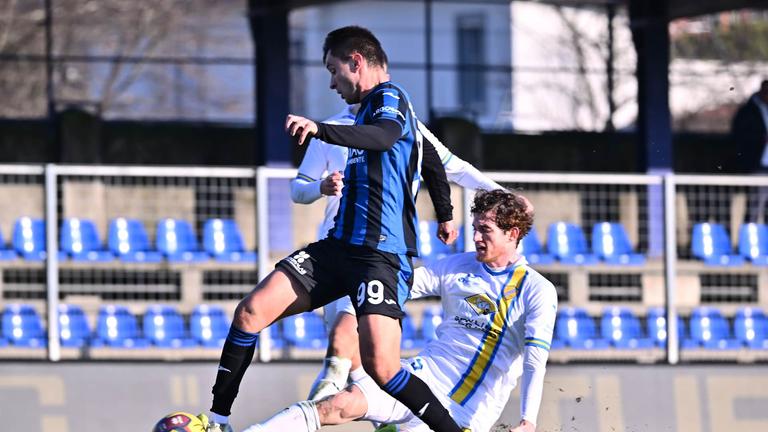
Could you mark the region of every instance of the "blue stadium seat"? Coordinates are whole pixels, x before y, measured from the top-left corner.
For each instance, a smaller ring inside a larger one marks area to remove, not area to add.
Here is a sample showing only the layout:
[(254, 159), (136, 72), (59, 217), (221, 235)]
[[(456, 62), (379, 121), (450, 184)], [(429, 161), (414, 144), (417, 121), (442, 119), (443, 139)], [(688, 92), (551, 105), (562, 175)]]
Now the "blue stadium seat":
[(101, 347), (105, 346), (123, 348), (147, 348), (150, 344), (149, 340), (143, 338), (136, 319), (125, 306), (115, 305), (105, 305), (100, 308), (97, 320), (96, 331), (96, 337), (92, 342), (92, 347)]
[(743, 265), (744, 261), (743, 257), (733, 254), (729, 237), (725, 229), (721, 224), (715, 223), (698, 223), (693, 226), (691, 244), (692, 252), (693, 256), (704, 261), (705, 265), (720, 266), (736, 266)]
[(768, 318), (761, 309), (750, 307), (745, 307), (738, 310), (734, 319), (734, 334), (737, 340), (749, 347), (755, 349), (768, 349)]
[(208, 261), (211, 257), (205, 252), (200, 250), (196, 236), (189, 222), (179, 219), (166, 218), (159, 221), (157, 225), (156, 240), (157, 250), (164, 254), (169, 261), (174, 262), (199, 262)]
[(451, 246), (445, 244), (436, 237), (436, 235), (438, 224), (436, 221), (427, 221), (423, 220), (419, 222), (417, 237), (418, 237), (418, 246), (420, 258), (425, 261), (433, 261), (444, 257), (453, 253), (453, 250)]
[(87, 344), (91, 336), (91, 332), (87, 320), (86, 316), (81, 307), (75, 305), (59, 304), (58, 310), (59, 312), (59, 330), (61, 345), (64, 347), (81, 347)]
[(104, 249), (93, 221), (87, 219), (69, 218), (62, 221), (60, 236), (60, 246), (62, 250), (69, 254), (74, 261), (108, 262), (114, 260), (114, 254)]
[(640, 321), (628, 308), (616, 307), (608, 307), (604, 309), (601, 319), (601, 334), (603, 338), (609, 341), (615, 348), (652, 348), (654, 345), (654, 341), (644, 336)]
[(411, 317), (406, 315), (403, 319), (401, 324), (402, 328), (401, 349), (421, 349), (424, 345), (424, 339), (420, 337)]
[[(667, 343), (667, 327), (666, 312), (663, 307), (654, 307), (649, 309), (646, 318), (649, 337), (654, 341), (657, 346), (661, 347), (665, 347)], [(682, 341), (686, 336), (686, 329), (685, 324), (682, 318), (677, 316), (678, 341)]]
[(226, 339), (229, 330), (230, 324), (229, 320), (223, 309), (219, 306), (202, 304), (195, 307), (190, 317), (190, 331), (193, 337), (202, 345), (206, 347), (222, 347)]
[(519, 242), (517, 252), (525, 256), (529, 264), (552, 264), (556, 259), (550, 254), (544, 252), (543, 247), (535, 227), (531, 227), (531, 229), (527, 235)]
[(110, 222), (108, 230), (108, 248), (123, 261), (128, 262), (158, 262), (162, 261), (162, 256), (159, 252), (152, 250), (150, 244), (148, 236), (142, 222), (136, 219), (116, 218)]
[(16, 252), (11, 248), (8, 247), (3, 236), (0, 230), (0, 261), (14, 260), (19, 257)]
[(461, 253), (465, 252), (465, 229), (463, 224), (458, 226), (458, 235), (453, 247), (456, 253)]
[(250, 251), (246, 251), (240, 231), (235, 221), (231, 219), (211, 219), (205, 222), (203, 229), (203, 247), (209, 253), (218, 261), (223, 262), (244, 262), (255, 263), (257, 258), (256, 252)]
[(765, 266), (768, 265), (768, 228), (764, 224), (748, 223), (741, 226), (739, 232), (739, 245), (738, 243), (739, 254), (749, 260), (755, 265)]
[(8, 304), (2, 314), (2, 336), (7, 339), (15, 346), (35, 348), (36, 347), (45, 347), (47, 339), (40, 317), (36, 311), (32, 306), (23, 304)]
[(568, 346), (575, 349), (603, 349), (609, 347), (609, 342), (598, 335), (594, 319), (588, 315), (582, 308), (564, 308), (559, 310), (556, 318), (555, 331), (558, 340), (562, 341)]
[(722, 315), (719, 310), (709, 307), (699, 307), (694, 310), (690, 318), (689, 328), (690, 332), (689, 337), (683, 339), (682, 346), (683, 349), (701, 348), (722, 350), (727, 349), (737, 349), (742, 347), (741, 342), (731, 336), (728, 322)]
[(296, 348), (313, 349), (324, 349), (327, 345), (327, 336), (324, 323), (320, 316), (312, 312), (304, 313), (284, 318), (282, 322), (283, 337), (288, 345)]
[(436, 330), (443, 320), (442, 313), (442, 309), (441, 305), (433, 305), (425, 308), (422, 317), (422, 336), (426, 343), (427, 342), (437, 339)]
[(594, 224), (592, 232), (592, 249), (597, 256), (608, 264), (627, 265), (641, 265), (645, 263), (645, 257), (635, 252), (631, 244), (628, 236), (624, 228), (621, 224), (613, 222), (602, 222)]
[(46, 241), (45, 224), (42, 219), (27, 217), (23, 217), (16, 220), (13, 227), (13, 231), (12, 246), (23, 259), (31, 261), (41, 261), (45, 259), (46, 255)]
[(550, 225), (548, 231), (547, 248), (550, 253), (556, 256), (559, 261), (565, 264), (586, 265), (597, 264), (598, 258), (589, 252), (585, 236), (581, 228), (574, 224), (562, 222), (557, 222)]
[(143, 319), (143, 324), (144, 336), (155, 346), (166, 348), (182, 348), (197, 346), (195, 339), (191, 338), (186, 331), (183, 318), (180, 314), (174, 307), (166, 305), (151, 305), (146, 309)]

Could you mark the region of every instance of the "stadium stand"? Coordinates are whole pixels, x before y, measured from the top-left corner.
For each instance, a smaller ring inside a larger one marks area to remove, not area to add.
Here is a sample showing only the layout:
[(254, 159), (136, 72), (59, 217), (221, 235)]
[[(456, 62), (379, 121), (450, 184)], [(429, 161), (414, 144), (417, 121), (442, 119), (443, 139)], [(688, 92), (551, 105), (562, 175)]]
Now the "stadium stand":
[(184, 319), (174, 307), (167, 305), (152, 305), (146, 309), (143, 319), (143, 323), (144, 337), (150, 341), (155, 346), (167, 348), (185, 348), (197, 345), (196, 340), (190, 337), (185, 328)]
[(157, 250), (164, 254), (167, 259), (172, 262), (200, 262), (207, 261), (211, 258), (207, 253), (199, 249), (199, 245), (191, 225), (187, 221), (178, 219), (165, 218), (158, 221), (157, 225), (156, 240)]
[(736, 339), (732, 337), (728, 322), (718, 309), (710, 307), (700, 307), (693, 310), (690, 320), (689, 327), (690, 331), (688, 337), (682, 339), (681, 345), (683, 349), (690, 349), (702, 347), (708, 349), (737, 349), (742, 347), (741, 343)]
[(91, 331), (89, 327), (86, 315), (81, 307), (76, 305), (59, 304), (59, 326), (60, 340), (63, 347), (73, 347), (80, 348), (90, 343)]
[(6, 244), (5, 240), (2, 235), (2, 233), (0, 230), (0, 261), (15, 260), (18, 256), (16, 252)]
[(413, 319), (410, 316), (406, 315), (402, 321), (402, 329), (401, 348), (404, 350), (417, 350), (422, 348), (425, 344), (424, 339), (420, 336)]
[(629, 240), (629, 238), (624, 228), (621, 224), (614, 222), (601, 222), (593, 225), (592, 236), (592, 247), (593, 251), (600, 259), (609, 264), (628, 265), (641, 265), (645, 263), (645, 257), (635, 252)]
[(161, 262), (162, 256), (158, 251), (152, 250), (147, 233), (141, 221), (135, 219), (117, 218), (110, 221), (108, 232), (108, 244), (109, 250), (125, 262)]
[(736, 339), (749, 348), (758, 349), (768, 349), (768, 318), (761, 309), (752, 307), (741, 307), (736, 313), (734, 320), (734, 335)]
[(730, 239), (725, 229), (721, 224), (715, 223), (697, 223), (692, 227), (691, 246), (691, 251), (693, 256), (702, 260), (706, 265), (717, 266), (739, 266), (744, 264), (744, 260), (741, 256), (733, 254)]
[[(40, 261), (44, 260), (46, 255), (45, 224), (42, 219), (27, 217), (18, 218), (14, 223), (13, 230), (12, 246), (24, 260), (33, 261)], [(67, 257), (65, 255), (59, 257)]]
[(640, 321), (632, 312), (629, 308), (621, 307), (608, 307), (604, 309), (601, 319), (601, 334), (602, 338), (608, 340), (614, 347), (623, 349), (650, 348), (654, 346), (653, 340), (647, 337), (643, 332)]
[(425, 343), (429, 341), (437, 338), (436, 329), (443, 320), (442, 313), (442, 307), (438, 304), (425, 307), (422, 316), (422, 327), (421, 332)]
[(257, 256), (255, 252), (245, 250), (243, 239), (239, 228), (234, 220), (230, 219), (211, 219), (205, 222), (203, 230), (203, 243), (204, 249), (214, 257), (218, 262), (256, 262)]
[(60, 240), (60, 248), (64, 251), (75, 261), (87, 261), (106, 262), (114, 260), (115, 256), (111, 252), (104, 249), (93, 221), (86, 219), (70, 218), (64, 220), (61, 225)]
[(218, 348), (222, 347), (226, 339), (230, 325), (229, 320), (223, 310), (220, 306), (203, 304), (195, 307), (190, 317), (190, 330), (191, 334), (197, 341), (201, 345), (205, 347), (213, 347)]
[(583, 350), (596, 349), (604, 349), (609, 347), (609, 342), (599, 335), (593, 318), (587, 314), (586, 310), (582, 308), (570, 307), (560, 308), (557, 315), (555, 327), (555, 334), (558, 339), (566, 344), (570, 348)]
[(288, 346), (302, 350), (324, 350), (327, 344), (327, 335), (322, 318), (318, 315), (312, 312), (304, 313), (285, 318), (281, 320), (283, 336), (285, 341)]
[(764, 266), (768, 264), (768, 228), (764, 224), (748, 223), (741, 226), (739, 232), (739, 240), (738, 247), (740, 255), (748, 260), (754, 265)]
[(39, 315), (32, 306), (24, 304), (8, 304), (4, 310), (2, 316), (2, 336), (11, 342), (14, 346), (35, 348), (45, 346), (47, 340), (42, 322)]
[(547, 248), (550, 253), (556, 256), (559, 261), (564, 264), (579, 265), (590, 265), (598, 263), (598, 258), (594, 254), (590, 253), (585, 236), (581, 228), (575, 224), (563, 222), (557, 222), (550, 225), (548, 231), (547, 244)]
[(105, 346), (119, 348), (145, 348), (149, 346), (151, 342), (142, 336), (136, 317), (131, 314), (127, 307), (120, 305), (103, 305), (100, 309), (97, 319), (96, 332), (96, 336), (92, 342), (92, 347), (101, 347)]
[(531, 265), (544, 265), (551, 264), (556, 260), (552, 255), (545, 252), (535, 227), (532, 227), (528, 234), (519, 242), (517, 252), (523, 254)]

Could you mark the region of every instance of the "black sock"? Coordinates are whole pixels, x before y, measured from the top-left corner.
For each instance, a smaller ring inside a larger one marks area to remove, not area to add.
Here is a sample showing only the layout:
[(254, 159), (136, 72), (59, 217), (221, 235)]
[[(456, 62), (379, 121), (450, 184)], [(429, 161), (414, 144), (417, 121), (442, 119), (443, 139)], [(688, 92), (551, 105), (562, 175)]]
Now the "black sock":
[(222, 351), (216, 379), (212, 392), (214, 397), (211, 411), (217, 414), (226, 416), (230, 415), (233, 402), (238, 393), (241, 381), (254, 356), (256, 341), (259, 334), (248, 333), (238, 329), (232, 325), (230, 329)]
[(403, 369), (401, 369), (391, 380), (381, 388), (402, 403), (407, 407), (435, 432), (461, 432), (462, 430), (454, 421), (450, 416), (447, 410), (434, 395), (426, 384), (416, 376)]

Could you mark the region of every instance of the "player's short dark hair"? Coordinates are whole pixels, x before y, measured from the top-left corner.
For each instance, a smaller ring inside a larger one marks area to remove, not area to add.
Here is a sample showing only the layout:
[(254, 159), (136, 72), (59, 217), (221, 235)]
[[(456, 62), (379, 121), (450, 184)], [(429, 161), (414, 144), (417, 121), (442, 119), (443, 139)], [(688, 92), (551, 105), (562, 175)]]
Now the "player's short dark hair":
[(472, 214), (481, 214), (493, 211), (495, 212), (495, 222), (498, 227), (504, 231), (508, 231), (513, 228), (517, 228), (521, 231), (518, 240), (523, 238), (530, 230), (533, 224), (533, 220), (534, 216), (528, 207), (526, 200), (517, 194), (501, 189), (490, 191), (480, 191), (475, 195), (471, 210)]
[(388, 61), (387, 57), (379, 41), (370, 30), (359, 26), (348, 26), (334, 30), (327, 34), (323, 47), (323, 61), (325, 62), (329, 52), (334, 56), (341, 59), (347, 59), (351, 56), (353, 52), (357, 52), (363, 56), (369, 64), (383, 67), (387, 65)]

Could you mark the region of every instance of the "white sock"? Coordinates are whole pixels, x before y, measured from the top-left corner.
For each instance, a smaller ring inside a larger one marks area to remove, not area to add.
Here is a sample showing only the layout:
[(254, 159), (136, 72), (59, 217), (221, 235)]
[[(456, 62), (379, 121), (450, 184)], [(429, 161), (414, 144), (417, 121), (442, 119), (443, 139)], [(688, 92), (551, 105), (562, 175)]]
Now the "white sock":
[(359, 381), (367, 376), (367, 374), (362, 366), (361, 366), (356, 369), (352, 370), (349, 374), (349, 378), (351, 382), (358, 381)]
[(253, 425), (246, 429), (244, 432), (284, 432), (289, 431), (294, 432), (315, 432), (320, 428), (319, 415), (313, 401), (302, 401), (288, 407), (262, 423)]
[(221, 424), (228, 424), (228, 422), (229, 416), (223, 416), (218, 414), (211, 411), (210, 413), (209, 411), (209, 420), (216, 423)]

